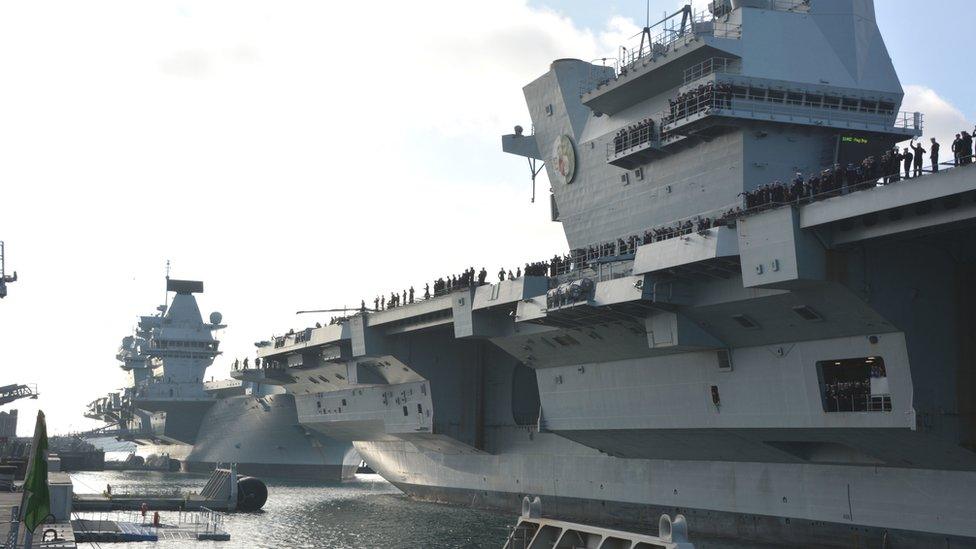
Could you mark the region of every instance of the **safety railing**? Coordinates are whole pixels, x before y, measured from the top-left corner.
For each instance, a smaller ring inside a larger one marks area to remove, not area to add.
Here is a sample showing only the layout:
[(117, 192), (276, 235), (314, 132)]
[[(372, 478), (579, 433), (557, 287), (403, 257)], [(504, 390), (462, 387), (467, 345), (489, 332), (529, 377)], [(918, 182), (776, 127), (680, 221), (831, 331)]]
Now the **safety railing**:
[(716, 89), (695, 97), (674, 102), (674, 107), (669, 111), (660, 115), (661, 123), (665, 132), (680, 126), (703, 115), (713, 114), (734, 116), (748, 113), (754, 117), (778, 117), (793, 121), (818, 125), (838, 123), (842, 123), (847, 127), (862, 126), (866, 129), (873, 129), (883, 126), (893, 129), (909, 130), (921, 133), (924, 128), (924, 117), (922, 113), (881, 111), (871, 112), (827, 105), (815, 105), (802, 101), (786, 99), (782, 102), (774, 101), (764, 101), (744, 94), (720, 91)]
[[(72, 517), (78, 530), (88, 532), (115, 531), (119, 523), (125, 523), (149, 527), (162, 527), (163, 523), (156, 524), (156, 511), (126, 510), (96, 512), (73, 512)], [(199, 510), (193, 511), (164, 512), (160, 519), (172, 520), (175, 516), (177, 524), (185, 529), (191, 529), (196, 534), (204, 533), (213, 534), (222, 531), (224, 522), (223, 514), (202, 506)]]
[(15, 548), (20, 546), (19, 541), (19, 525), (20, 527), (19, 513), (20, 507), (15, 505), (11, 509), (11, 514), (8, 523), (7, 536), (5, 542), (4, 547), (9, 548)]
[(638, 126), (621, 130), (607, 146), (607, 159), (610, 160), (626, 156), (636, 150), (642, 150), (649, 146), (653, 146), (660, 143), (660, 129), (658, 125), (652, 121), (636, 125)]
[[(621, 77), (626, 76), (645, 62), (667, 54), (679, 41), (705, 34), (724, 39), (739, 39), (742, 35), (741, 25), (718, 20), (706, 11), (698, 11), (680, 26), (667, 26), (653, 35), (642, 34), (629, 45), (622, 45), (618, 48), (616, 56), (602, 59), (603, 65), (594, 66), (587, 77), (580, 84), (580, 96), (598, 89)], [(613, 74), (608, 77), (605, 67), (613, 67)]]
[(736, 214), (742, 211), (740, 202), (736, 202), (705, 212), (677, 219), (668, 224), (649, 228), (640, 233), (622, 236), (613, 241), (589, 245), (583, 248), (578, 248), (561, 257), (559, 263), (550, 270), (550, 276), (559, 276), (572, 274), (578, 276), (586, 271), (591, 271), (589, 276), (596, 278), (624, 273), (622, 269), (613, 267), (615, 263), (630, 261), (639, 246), (655, 242), (659, 242), (695, 234), (714, 227), (725, 226), (734, 220)]
[(128, 486), (123, 488), (124, 491), (105, 492), (105, 495), (111, 498), (156, 497), (157, 498), (184, 498), (189, 495), (178, 488), (169, 488), (158, 486), (140, 485)]
[(922, 131), (924, 126), (924, 114), (920, 112), (907, 112), (904, 111), (896, 113), (894, 128)]
[(825, 411), (829, 413), (854, 412), (890, 412), (892, 409), (892, 402), (890, 394), (877, 395), (873, 395), (861, 393), (846, 393), (844, 394), (826, 394), (824, 401)]
[(180, 511), (178, 518), (179, 524), (192, 526), (195, 534), (205, 533), (208, 534), (214, 534), (222, 530), (224, 518), (222, 514), (206, 507), (201, 507), (199, 511)]
[[(699, 232), (698, 222), (708, 220), (708, 227), (733, 225), (736, 219), (777, 207), (802, 205), (873, 188), (879, 185), (897, 184), (898, 181), (924, 178), (926, 174), (938, 173), (962, 166), (972, 165), (976, 157), (965, 155), (956, 160), (939, 163), (935, 166), (922, 167), (918, 170), (922, 175), (908, 178), (901, 171), (888, 174), (878, 173), (859, 177), (858, 181), (842, 185), (838, 188), (817, 193), (809, 193), (787, 200), (769, 200), (760, 204), (749, 205), (738, 202), (711, 211), (722, 212), (713, 219), (708, 212), (676, 220), (670, 224), (649, 229), (643, 234), (628, 235), (600, 244), (593, 244), (560, 257), (560, 261), (550, 271), (550, 276), (577, 275), (588, 269), (597, 277), (601, 266), (630, 260), (637, 247), (646, 244), (685, 236)], [(915, 172), (913, 164), (911, 174)]]
[(741, 70), (741, 61), (733, 58), (714, 57), (708, 59), (689, 68), (685, 69), (683, 83), (686, 85), (701, 79), (712, 74), (718, 73), (727, 74), (739, 74)]
[(80, 512), (72, 512), (72, 525), (77, 532), (84, 533), (112, 532), (117, 531), (119, 523), (125, 523), (143, 526), (154, 526), (152, 522), (154, 516), (133, 510), (117, 510), (97, 512), (90, 511)]
[(781, 200), (769, 200), (755, 204), (750, 204), (747, 196), (745, 206), (735, 211), (735, 217), (743, 217), (773, 208), (788, 206), (800, 206), (877, 187), (898, 184), (903, 181), (912, 182), (920, 179), (924, 180), (927, 174), (936, 174), (971, 165), (976, 163), (976, 155), (962, 155), (952, 161), (939, 162), (934, 165), (930, 163), (927, 167), (924, 163), (916, 170), (914, 162), (907, 173), (902, 169), (903, 164), (899, 163), (898, 170), (892, 172), (881, 170), (868, 174), (858, 173), (853, 180), (848, 180), (833, 189), (817, 192), (804, 192), (800, 197), (791, 197)]

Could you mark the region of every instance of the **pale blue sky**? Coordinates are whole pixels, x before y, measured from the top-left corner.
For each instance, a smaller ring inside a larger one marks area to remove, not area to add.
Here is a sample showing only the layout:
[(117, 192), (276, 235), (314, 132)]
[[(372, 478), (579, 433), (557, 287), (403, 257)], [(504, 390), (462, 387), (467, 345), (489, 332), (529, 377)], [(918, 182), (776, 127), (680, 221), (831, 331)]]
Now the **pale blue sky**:
[[(973, 67), (976, 62), (976, 43), (972, 40), (976, 29), (972, 0), (875, 0), (878, 22), (903, 85), (915, 84), (930, 87), (961, 110), (970, 119), (976, 118), (976, 103), (973, 99)], [(596, 30), (604, 28), (607, 20), (614, 15), (624, 16), (639, 22), (644, 19), (645, 5), (644, 0), (530, 0), (530, 5), (552, 9), (572, 19), (577, 25)], [(676, 0), (651, 0), (651, 22), (666, 11), (674, 11), (680, 3)]]

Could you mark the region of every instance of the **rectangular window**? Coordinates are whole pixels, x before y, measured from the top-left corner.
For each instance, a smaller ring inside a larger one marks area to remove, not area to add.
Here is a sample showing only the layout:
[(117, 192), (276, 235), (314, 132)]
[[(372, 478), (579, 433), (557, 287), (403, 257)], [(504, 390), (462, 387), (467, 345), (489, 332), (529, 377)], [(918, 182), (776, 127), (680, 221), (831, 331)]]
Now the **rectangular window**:
[(819, 361), (817, 365), (824, 411), (829, 413), (848, 412), (890, 412), (892, 408), (889, 384), (884, 361), (880, 356)]

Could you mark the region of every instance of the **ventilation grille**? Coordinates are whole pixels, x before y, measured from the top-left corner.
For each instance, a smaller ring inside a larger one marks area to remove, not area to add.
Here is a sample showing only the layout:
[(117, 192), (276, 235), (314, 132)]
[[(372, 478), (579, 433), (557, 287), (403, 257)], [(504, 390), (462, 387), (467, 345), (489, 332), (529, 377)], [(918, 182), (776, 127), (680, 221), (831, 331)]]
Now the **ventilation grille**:
[(808, 306), (803, 305), (801, 306), (797, 306), (792, 309), (795, 313), (806, 321), (815, 322), (823, 321), (823, 317), (818, 313)]
[(553, 337), (553, 340), (563, 346), (567, 346), (580, 345), (579, 341), (569, 335), (562, 335)]
[(725, 371), (731, 371), (733, 366), (731, 352), (728, 350), (719, 350), (717, 353), (717, 357), (718, 365), (719, 369)]
[(739, 314), (741, 315), (733, 315), (732, 318), (742, 327), (748, 329), (758, 329), (759, 327), (758, 323), (757, 323), (747, 316)]

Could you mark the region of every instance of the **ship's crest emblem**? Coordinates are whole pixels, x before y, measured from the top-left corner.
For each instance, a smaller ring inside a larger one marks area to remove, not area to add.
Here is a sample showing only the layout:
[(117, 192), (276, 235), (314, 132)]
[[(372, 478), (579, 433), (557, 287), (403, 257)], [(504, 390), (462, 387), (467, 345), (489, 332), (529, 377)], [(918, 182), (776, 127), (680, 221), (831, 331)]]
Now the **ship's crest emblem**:
[(567, 184), (572, 183), (575, 175), (576, 159), (574, 147), (573, 143), (570, 137), (566, 135), (562, 135), (555, 140), (553, 152), (553, 159), (552, 164), (558, 177), (562, 183)]

